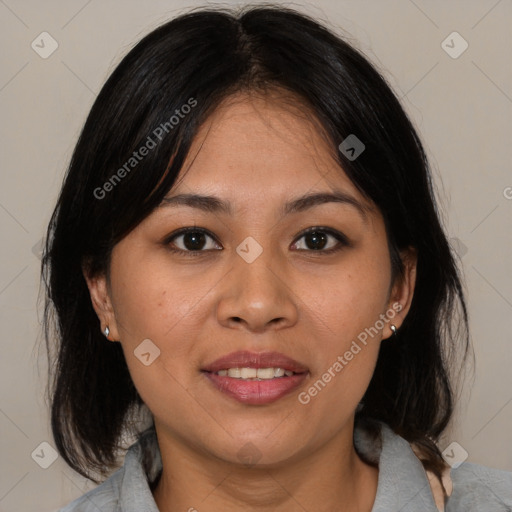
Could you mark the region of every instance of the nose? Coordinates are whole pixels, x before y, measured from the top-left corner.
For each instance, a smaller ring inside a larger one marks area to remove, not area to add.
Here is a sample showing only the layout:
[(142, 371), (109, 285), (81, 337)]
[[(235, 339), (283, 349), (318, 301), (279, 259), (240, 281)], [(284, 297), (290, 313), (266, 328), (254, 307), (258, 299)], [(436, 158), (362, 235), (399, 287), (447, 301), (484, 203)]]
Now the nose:
[(219, 323), (226, 327), (238, 329), (245, 329), (251, 332), (260, 333), (270, 329), (279, 329), (290, 327), (296, 323), (298, 317), (297, 298), (293, 290), (294, 286), (290, 277), (291, 273), (286, 271), (284, 264), (274, 257), (269, 250), (265, 250), (253, 261), (249, 263), (235, 253), (233, 259), (233, 268), (225, 277), (217, 306), (217, 315)]

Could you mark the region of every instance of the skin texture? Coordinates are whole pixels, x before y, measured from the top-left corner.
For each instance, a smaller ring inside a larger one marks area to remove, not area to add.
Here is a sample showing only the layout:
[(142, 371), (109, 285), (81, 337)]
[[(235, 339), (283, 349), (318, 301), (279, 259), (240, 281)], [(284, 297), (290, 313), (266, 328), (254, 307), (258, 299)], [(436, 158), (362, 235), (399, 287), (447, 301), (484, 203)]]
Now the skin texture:
[[(300, 510), (334, 511), (370, 511), (375, 498), (379, 471), (360, 460), (353, 447), (354, 412), (372, 377), (381, 340), (392, 335), (391, 322), (399, 328), (408, 311), (414, 289), (416, 258), (413, 250), (402, 253), (406, 269), (404, 279), (392, 284), (389, 252), (382, 214), (357, 191), (333, 157), (316, 124), (308, 119), (305, 108), (276, 94), (262, 95), (239, 93), (221, 104), (200, 129), (178, 182), (168, 196), (186, 192), (213, 195), (232, 202), (233, 215), (221, 212), (205, 212), (186, 206), (160, 206), (113, 249), (109, 281), (104, 276), (86, 277), (93, 304), (103, 327), (110, 326), (110, 340), (120, 341), (136, 388), (153, 414), (163, 460), (163, 474), (153, 494), (161, 512), (251, 510), (288, 512)], [(279, 351), (306, 365), (310, 373), (300, 389), (268, 405), (245, 405), (216, 390), (200, 371), (203, 366), (234, 350)], [(296, 398), (327, 371), (365, 328), (369, 328), (397, 302), (403, 307), (323, 389), (305, 405)], [(284, 203), (305, 193), (343, 191), (368, 208), (365, 220), (352, 205), (330, 202), (284, 216), (281, 212)], [(189, 225), (204, 228), (209, 232), (197, 257), (173, 253), (170, 246), (186, 250), (185, 235), (169, 241), (169, 234)], [(339, 244), (328, 232), (323, 247), (315, 251), (315, 241), (300, 235), (305, 229), (322, 226), (342, 232), (351, 243), (330, 255), (322, 252)], [(162, 351), (150, 366), (143, 365), (133, 352), (148, 337)], [(264, 250), (251, 264), (238, 255), (235, 249), (250, 235)], [(249, 442), (260, 458), (249, 468), (239, 460), (238, 452)]]

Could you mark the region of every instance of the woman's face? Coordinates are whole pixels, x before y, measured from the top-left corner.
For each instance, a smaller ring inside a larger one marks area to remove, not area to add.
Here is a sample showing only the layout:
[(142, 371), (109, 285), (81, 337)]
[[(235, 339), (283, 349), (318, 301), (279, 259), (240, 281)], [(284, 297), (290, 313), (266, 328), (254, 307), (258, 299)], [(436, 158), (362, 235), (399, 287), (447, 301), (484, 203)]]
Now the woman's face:
[[(235, 463), (249, 459), (269, 464), (301, 457), (314, 451), (351, 426), (354, 412), (372, 377), (381, 339), (391, 336), (390, 324), (400, 325), (411, 301), (413, 280), (410, 276), (391, 290), (391, 267), (382, 215), (367, 202), (334, 161), (320, 133), (305, 117), (268, 99), (238, 95), (223, 104), (200, 129), (178, 182), (161, 205), (113, 249), (109, 285), (102, 277), (89, 281), (93, 301), (104, 326), (109, 325), (111, 339), (120, 340), (133, 381), (154, 417), (161, 434), (199, 453)], [(260, 372), (261, 381), (239, 380), (236, 375), (251, 377), (255, 370), (218, 376), (204, 371), (220, 358), (238, 351), (250, 352), (246, 361), (221, 362), (215, 369), (287, 367), (280, 359), (266, 359), (260, 354), (274, 351), (299, 363), (294, 376), (279, 376), (283, 371)], [(183, 193), (217, 198), (189, 204), (170, 200)], [(338, 194), (342, 199), (296, 200), (314, 194)], [(193, 228), (189, 234), (175, 234), (183, 228)]]

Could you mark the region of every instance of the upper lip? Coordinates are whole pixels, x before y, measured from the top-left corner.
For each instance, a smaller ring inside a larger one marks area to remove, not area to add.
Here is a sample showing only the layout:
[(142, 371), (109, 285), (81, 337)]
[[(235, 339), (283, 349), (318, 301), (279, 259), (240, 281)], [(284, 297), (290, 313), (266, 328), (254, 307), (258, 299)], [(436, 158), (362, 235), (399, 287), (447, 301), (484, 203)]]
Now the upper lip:
[(275, 352), (264, 352), (236, 351), (221, 357), (201, 369), (208, 372), (216, 372), (231, 368), (280, 368), (298, 373), (308, 372), (308, 368), (291, 358), (281, 353)]

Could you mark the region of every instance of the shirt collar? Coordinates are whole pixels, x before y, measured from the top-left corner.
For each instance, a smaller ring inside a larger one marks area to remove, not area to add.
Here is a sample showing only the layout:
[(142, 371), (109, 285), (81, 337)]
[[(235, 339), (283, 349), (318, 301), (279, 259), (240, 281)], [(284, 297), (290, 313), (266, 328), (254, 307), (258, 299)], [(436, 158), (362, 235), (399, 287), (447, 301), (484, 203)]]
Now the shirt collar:
[(393, 511), (408, 512), (415, 512), (419, 510), (423, 512), (439, 512), (432, 495), (428, 478), (422, 463), (414, 453), (409, 443), (404, 439), (396, 434), (385, 424), (381, 424), (382, 448), (379, 461), (379, 473), (377, 494), (372, 512), (389, 512)]
[(153, 482), (160, 472), (162, 468), (162, 461), (155, 430), (151, 429), (141, 436), (138, 442), (132, 445), (126, 454), (123, 469), (124, 470), (121, 484), (119, 504), (120, 511), (125, 512), (159, 512), (150, 487), (150, 482)]

